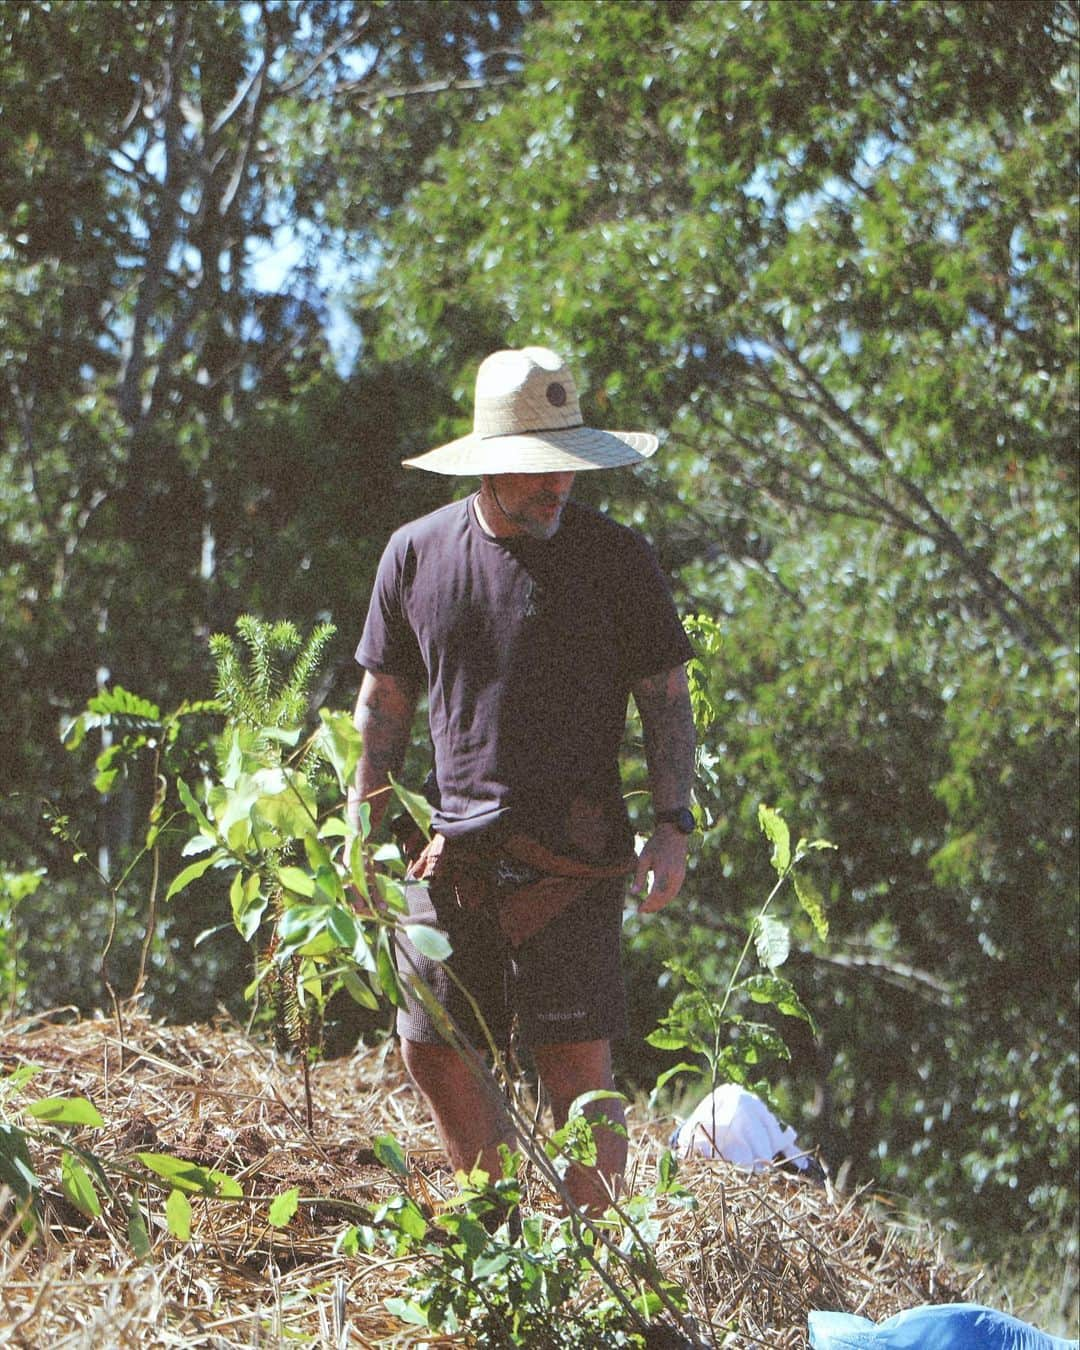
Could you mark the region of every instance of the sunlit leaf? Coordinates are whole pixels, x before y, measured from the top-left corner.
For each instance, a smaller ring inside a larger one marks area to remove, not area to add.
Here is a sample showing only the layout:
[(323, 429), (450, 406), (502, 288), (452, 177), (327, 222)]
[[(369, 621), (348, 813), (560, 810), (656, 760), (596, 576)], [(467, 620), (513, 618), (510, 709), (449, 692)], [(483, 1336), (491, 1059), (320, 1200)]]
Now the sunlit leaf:
[(816, 886), (810, 878), (796, 870), (792, 877), (797, 897), (803, 910), (811, 919), (819, 939), (823, 941), (827, 938), (829, 929), (824, 900)]
[(393, 1136), (386, 1134), (381, 1134), (372, 1139), (372, 1147), (376, 1157), (382, 1165), (395, 1174), (403, 1177), (407, 1175), (408, 1169), (404, 1152), (399, 1143)]
[(268, 1208), (268, 1222), (275, 1227), (283, 1227), (288, 1224), (297, 1211), (299, 1202), (299, 1188), (293, 1187), (277, 1195)]
[(787, 871), (791, 863), (790, 834), (787, 824), (780, 813), (764, 804), (760, 804), (758, 811), (759, 826), (773, 845), (771, 864), (779, 876), (783, 876)]
[(70, 1098), (51, 1097), (28, 1103), (25, 1110), (36, 1119), (53, 1124), (67, 1124), (102, 1127), (105, 1123), (100, 1114), (90, 1101), (82, 1097)]
[(443, 931), (427, 924), (407, 924), (403, 926), (405, 934), (420, 953), (429, 959), (437, 961), (446, 961), (453, 952), (449, 940)]
[(790, 954), (790, 931), (787, 924), (768, 914), (758, 914), (754, 930), (755, 946), (760, 962), (770, 970), (774, 970), (784, 964)]
[(168, 1227), (171, 1234), (180, 1241), (188, 1241), (191, 1236), (192, 1210), (191, 1203), (184, 1191), (177, 1187), (170, 1191), (165, 1204), (165, 1211)]
[(242, 1187), (235, 1179), (220, 1171), (199, 1165), (172, 1155), (148, 1152), (141, 1152), (136, 1155), (146, 1167), (169, 1182), (178, 1190), (226, 1199), (243, 1197)]
[(211, 854), (199, 859), (182, 870), (170, 885), (164, 898), (168, 900), (183, 890), (194, 881), (203, 876), (207, 870), (228, 856), (223, 850), (216, 850)]
[(102, 1207), (93, 1182), (87, 1170), (73, 1154), (65, 1151), (61, 1160), (61, 1186), (66, 1197), (78, 1210), (89, 1217), (101, 1217)]

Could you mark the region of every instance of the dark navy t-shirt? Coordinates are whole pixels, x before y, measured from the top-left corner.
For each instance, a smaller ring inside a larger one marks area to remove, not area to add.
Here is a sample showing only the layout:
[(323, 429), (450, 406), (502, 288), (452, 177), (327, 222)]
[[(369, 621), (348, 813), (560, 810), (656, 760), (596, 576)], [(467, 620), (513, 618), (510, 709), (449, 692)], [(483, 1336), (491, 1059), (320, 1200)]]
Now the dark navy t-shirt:
[[(597, 810), (625, 836), (626, 815), (621, 800), (618, 760), (630, 689), (638, 680), (685, 662), (693, 653), (653, 554), (639, 534), (571, 501), (552, 539), (493, 538), (478, 524), (473, 497), (446, 506), (395, 531), (383, 554), (356, 659), (368, 671), (391, 674), (426, 691), (439, 802), (432, 825), (448, 837), (497, 825), (532, 831), (555, 847), (566, 846), (567, 810)], [(616, 839), (606, 845), (590, 852), (612, 852)]]

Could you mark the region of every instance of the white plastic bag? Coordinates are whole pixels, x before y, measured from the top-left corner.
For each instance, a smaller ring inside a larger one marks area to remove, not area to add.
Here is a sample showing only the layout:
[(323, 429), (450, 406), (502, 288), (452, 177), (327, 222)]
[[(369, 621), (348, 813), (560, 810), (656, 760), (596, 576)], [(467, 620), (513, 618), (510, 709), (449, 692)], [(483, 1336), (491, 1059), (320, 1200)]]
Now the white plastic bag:
[(739, 1085), (728, 1083), (718, 1087), (704, 1099), (678, 1128), (671, 1139), (672, 1148), (685, 1158), (696, 1152), (704, 1157), (721, 1157), (738, 1166), (760, 1172), (779, 1158), (787, 1159), (802, 1171), (808, 1167), (808, 1159), (798, 1146), (795, 1131), (782, 1125), (760, 1099)]

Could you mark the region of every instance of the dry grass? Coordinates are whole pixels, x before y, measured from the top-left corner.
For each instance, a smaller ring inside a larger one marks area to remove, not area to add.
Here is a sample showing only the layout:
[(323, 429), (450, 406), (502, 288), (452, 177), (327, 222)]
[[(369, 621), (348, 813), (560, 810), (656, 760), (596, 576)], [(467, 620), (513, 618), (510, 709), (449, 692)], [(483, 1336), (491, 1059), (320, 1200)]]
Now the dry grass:
[[(451, 1345), (401, 1326), (383, 1308), (383, 1299), (402, 1290), (411, 1268), (395, 1259), (335, 1255), (335, 1239), (369, 1207), (400, 1192), (402, 1182), (379, 1165), (370, 1146), (374, 1136), (390, 1132), (408, 1152), (410, 1192), (421, 1202), (435, 1202), (453, 1187), (394, 1048), (367, 1049), (314, 1067), (315, 1129), (306, 1130), (302, 1075), (234, 1026), (166, 1027), (131, 1010), (121, 1029), (111, 1020), (40, 1021), (29, 1029), (0, 1028), (0, 1063), (5, 1074), (26, 1063), (41, 1066), (22, 1096), (5, 1102), (7, 1118), (32, 1123), (16, 1110), (32, 1097), (85, 1096), (95, 1104), (106, 1125), (72, 1137), (113, 1166), (123, 1160), (145, 1177), (135, 1155), (141, 1150), (168, 1153), (223, 1170), (241, 1181), (248, 1201), (193, 1200), (192, 1241), (181, 1244), (169, 1234), (163, 1211), (164, 1191), (133, 1181), (138, 1192), (150, 1195), (152, 1258), (138, 1262), (115, 1214), (90, 1222), (66, 1201), (59, 1186), (60, 1148), (36, 1148), (33, 1157), (47, 1194), (44, 1240), (29, 1245), (13, 1223), (0, 1244), (0, 1344), (62, 1350), (137, 1347), (241, 1347), (304, 1344), (332, 1347)], [(755, 1178), (720, 1161), (686, 1163), (681, 1176), (700, 1202), (694, 1213), (674, 1209), (665, 1217), (656, 1250), (659, 1267), (687, 1288), (703, 1345), (804, 1347), (808, 1312), (812, 1308), (842, 1308), (877, 1319), (916, 1304), (965, 1298), (970, 1290), (935, 1250), (913, 1250), (864, 1203), (781, 1172)], [(631, 1118), (632, 1179), (639, 1190), (652, 1184), (670, 1124)], [(267, 1201), (289, 1187), (300, 1187), (301, 1206), (286, 1228), (276, 1229), (267, 1220)], [(531, 1209), (552, 1209), (554, 1198), (535, 1185), (528, 1194)]]

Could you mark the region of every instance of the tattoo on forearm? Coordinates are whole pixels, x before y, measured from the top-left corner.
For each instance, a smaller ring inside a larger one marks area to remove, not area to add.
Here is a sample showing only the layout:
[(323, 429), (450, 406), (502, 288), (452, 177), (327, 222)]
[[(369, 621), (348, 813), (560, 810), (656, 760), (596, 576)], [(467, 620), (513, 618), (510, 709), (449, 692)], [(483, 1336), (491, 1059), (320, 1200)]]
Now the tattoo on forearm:
[(685, 670), (680, 666), (639, 681), (633, 692), (643, 726), (646, 758), (654, 804), (661, 807), (685, 805), (689, 800), (693, 781), (695, 734)]
[(357, 705), (355, 721), (363, 741), (362, 755), (357, 770), (354, 790), (350, 795), (350, 809), (355, 809), (360, 800), (370, 800), (373, 822), (377, 822), (385, 809), (386, 795), (382, 790), (389, 784), (390, 775), (400, 773), (408, 747), (416, 697), (397, 682), (382, 678), (366, 678)]

